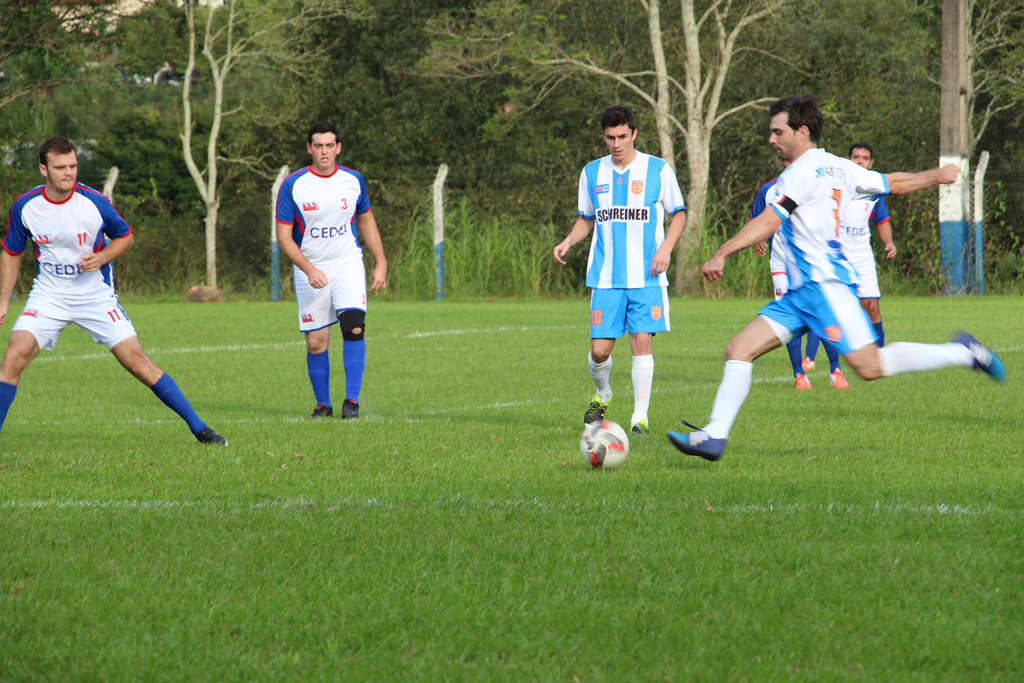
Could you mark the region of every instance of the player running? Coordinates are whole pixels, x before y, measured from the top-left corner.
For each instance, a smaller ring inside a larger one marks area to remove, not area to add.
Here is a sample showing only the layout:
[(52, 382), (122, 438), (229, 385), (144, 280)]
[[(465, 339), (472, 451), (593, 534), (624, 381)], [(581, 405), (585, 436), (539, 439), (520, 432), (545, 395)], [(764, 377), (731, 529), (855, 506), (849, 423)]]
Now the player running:
[[(756, 256), (763, 256), (767, 248), (770, 253), (769, 262), (775, 299), (779, 299), (789, 290), (789, 277), (786, 271), (787, 256), (784, 239), (778, 233), (767, 240), (754, 246)], [(793, 370), (796, 390), (805, 390), (813, 388), (805, 373), (814, 369), (814, 362), (803, 359), (801, 351), (801, 337), (797, 334), (786, 346)], [(840, 368), (838, 351), (829, 343), (825, 343), (826, 352), (830, 362), (830, 382), (832, 387), (838, 389), (848, 389), (849, 385)], [(775, 187), (778, 177), (762, 185), (752, 205), (750, 220), (756, 218), (765, 208), (769, 200), (768, 194), (775, 195)], [(809, 330), (806, 335), (808, 352), (817, 351), (819, 339)], [(780, 159), (785, 170), (791, 162), (787, 159)]]
[(57, 136), (42, 143), (39, 152), (41, 173), (47, 182), (18, 197), (12, 207), (0, 257), (0, 325), (6, 320), (10, 299), (19, 275), (21, 255), (32, 240), (38, 272), (23, 310), (13, 328), (0, 368), (0, 428), (14, 400), (21, 375), (41, 349), (54, 350), (61, 331), (71, 323), (79, 325), (98, 343), (106, 344), (118, 362), (185, 421), (199, 442), (227, 446), (227, 441), (201, 421), (171, 377), (154, 365), (142, 349), (134, 327), (119, 303), (112, 284), (110, 263), (133, 245), (131, 229), (105, 196), (77, 182), (77, 150), (69, 140)]
[(347, 395), (342, 406), (342, 418), (358, 418), (359, 398), (365, 366), (366, 275), (360, 236), (375, 260), (370, 291), (386, 287), (387, 265), (377, 225), (371, 210), (365, 182), (358, 172), (335, 164), (341, 148), (339, 131), (333, 123), (320, 122), (313, 125), (308, 134), (307, 149), (312, 157), (312, 164), (288, 176), (281, 187), (277, 207), (277, 236), (281, 251), (294, 263), (294, 285), (298, 306), (299, 328), (306, 336), (308, 373), (317, 403), (310, 418), (333, 417), (330, 389), (330, 366), (328, 352), (333, 324), (338, 323), (343, 337), (343, 358)]
[[(684, 200), (675, 174), (665, 160), (637, 151), (634, 147), (637, 131), (632, 111), (623, 106), (612, 106), (601, 117), (602, 136), (611, 154), (588, 164), (579, 177), (578, 218), (567, 237), (553, 249), (554, 259), (564, 266), (563, 258), (571, 247), (585, 238), (596, 227), (588, 259), (586, 286), (592, 288), (591, 313), (591, 351), (587, 361), (597, 390), (583, 417), (586, 425), (603, 419), (612, 395), (610, 385), (611, 355), (616, 339), (629, 330), (634, 398), (631, 431), (634, 435), (649, 434), (648, 414), (654, 369), (651, 342), (652, 335), (670, 330), (666, 272), (673, 248), (685, 228)], [(664, 229), (664, 214), (672, 215), (667, 234)]]
[(1007, 374), (998, 356), (963, 331), (948, 344), (893, 343), (879, 349), (867, 314), (860, 306), (856, 291), (857, 273), (844, 256), (839, 238), (841, 218), (851, 201), (887, 194), (907, 194), (939, 184), (953, 183), (958, 175), (954, 165), (915, 174), (898, 173), (882, 175), (817, 148), (824, 121), (815, 96), (786, 97), (771, 105), (770, 141), (780, 157), (792, 159), (792, 164), (779, 176), (774, 197), (764, 212), (749, 222), (737, 235), (723, 244), (703, 267), (704, 278), (714, 283), (722, 274), (727, 257), (780, 231), (789, 249), (790, 290), (780, 299), (769, 303), (751, 323), (727, 344), (725, 370), (707, 426), (688, 434), (668, 432), (669, 441), (682, 452), (714, 461), (722, 457), (732, 426), (751, 388), (753, 361), (809, 329), (832, 341), (858, 375), (868, 381), (901, 373), (964, 365), (987, 373), (1002, 382)]

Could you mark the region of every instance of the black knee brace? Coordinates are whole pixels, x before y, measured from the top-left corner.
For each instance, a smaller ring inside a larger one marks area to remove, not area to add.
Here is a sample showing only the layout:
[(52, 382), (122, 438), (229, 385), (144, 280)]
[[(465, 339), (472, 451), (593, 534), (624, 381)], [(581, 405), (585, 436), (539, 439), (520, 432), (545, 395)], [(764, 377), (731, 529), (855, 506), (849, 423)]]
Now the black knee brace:
[[(349, 341), (361, 341), (364, 339), (365, 327), (365, 312), (357, 309), (346, 309), (337, 314), (341, 332), (344, 340)], [(358, 333), (352, 333), (355, 328), (361, 329)]]

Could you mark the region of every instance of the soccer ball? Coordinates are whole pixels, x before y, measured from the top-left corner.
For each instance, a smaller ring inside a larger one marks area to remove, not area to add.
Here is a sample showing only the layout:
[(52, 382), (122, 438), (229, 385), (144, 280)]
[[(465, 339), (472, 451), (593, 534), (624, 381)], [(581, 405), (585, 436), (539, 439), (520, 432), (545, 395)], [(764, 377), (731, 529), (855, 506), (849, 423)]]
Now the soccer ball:
[(603, 420), (586, 426), (580, 440), (580, 449), (582, 457), (594, 468), (612, 469), (620, 466), (626, 461), (629, 451), (629, 441), (626, 433), (620, 425), (608, 420)]

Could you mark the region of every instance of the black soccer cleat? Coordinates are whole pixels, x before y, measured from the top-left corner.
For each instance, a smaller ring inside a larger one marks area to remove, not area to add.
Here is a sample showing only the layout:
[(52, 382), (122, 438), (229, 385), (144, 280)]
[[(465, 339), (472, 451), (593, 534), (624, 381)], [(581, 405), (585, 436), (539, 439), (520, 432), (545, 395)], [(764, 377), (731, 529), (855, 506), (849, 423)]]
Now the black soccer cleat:
[(211, 428), (207, 427), (202, 429), (194, 434), (199, 443), (227, 446), (229, 442), (223, 437), (216, 432)]
[(584, 424), (587, 425), (602, 421), (603, 420), (610, 401), (602, 401), (600, 395), (595, 393), (594, 397), (585, 412), (584, 417)]
[(346, 398), (342, 406), (342, 419), (359, 418), (359, 404), (352, 399)]
[(310, 418), (331, 417), (333, 416), (333, 410), (332, 406), (328, 406), (323, 404), (318, 404), (315, 408), (313, 412), (309, 416)]

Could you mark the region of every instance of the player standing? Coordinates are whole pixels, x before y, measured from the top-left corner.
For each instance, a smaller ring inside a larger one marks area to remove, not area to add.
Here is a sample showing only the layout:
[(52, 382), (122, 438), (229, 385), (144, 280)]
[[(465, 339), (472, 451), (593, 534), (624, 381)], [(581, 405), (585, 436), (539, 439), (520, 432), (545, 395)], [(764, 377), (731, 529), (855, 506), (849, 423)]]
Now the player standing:
[(18, 197), (12, 207), (0, 257), (0, 325), (4, 322), (20, 268), (20, 259), (30, 239), (33, 243), (38, 272), (24, 308), (13, 328), (5, 355), (0, 363), (0, 428), (14, 399), (21, 374), (42, 349), (54, 350), (61, 331), (72, 322), (86, 330), (96, 343), (106, 344), (118, 362), (183, 419), (199, 442), (226, 445), (227, 441), (201, 421), (171, 377), (155, 366), (142, 349), (132, 323), (120, 305), (112, 284), (110, 263), (133, 245), (131, 230), (105, 196), (77, 182), (77, 149), (65, 138), (57, 137), (46, 140), (39, 148), (40, 170), (47, 182)]
[[(580, 174), (578, 200), (578, 218), (567, 237), (552, 250), (556, 261), (564, 265), (563, 257), (571, 247), (585, 238), (596, 227), (588, 259), (586, 285), (592, 289), (591, 314), (591, 352), (587, 360), (597, 391), (584, 415), (585, 425), (602, 420), (612, 395), (610, 385), (611, 355), (616, 340), (628, 330), (632, 357), (632, 379), (634, 391), (634, 411), (631, 418), (631, 432), (636, 435), (649, 433), (648, 413), (654, 369), (651, 342), (652, 335), (670, 330), (666, 272), (673, 248), (685, 228), (684, 200), (674, 172), (663, 159), (639, 152), (634, 147), (637, 131), (632, 111), (615, 105), (604, 112), (600, 123), (610, 155), (589, 163)], [(665, 213), (672, 216), (667, 234), (664, 229)]]
[(294, 264), (294, 286), (298, 304), (299, 328), (306, 336), (308, 373), (317, 403), (311, 417), (331, 417), (329, 345), (332, 325), (338, 322), (343, 338), (343, 359), (346, 383), (346, 398), (342, 407), (342, 418), (358, 418), (359, 398), (365, 366), (366, 275), (360, 238), (365, 242), (375, 260), (370, 291), (386, 287), (387, 265), (377, 225), (371, 210), (365, 182), (358, 172), (335, 164), (341, 148), (339, 131), (333, 123), (320, 122), (313, 125), (308, 133), (307, 148), (313, 164), (288, 176), (281, 187), (277, 208), (277, 234), (280, 249)]
[(957, 180), (955, 165), (915, 174), (898, 173), (882, 175), (817, 148), (824, 121), (814, 96), (784, 98), (771, 105), (770, 142), (781, 157), (793, 160), (777, 181), (777, 194), (765, 211), (719, 248), (703, 268), (704, 278), (714, 283), (721, 275), (727, 257), (780, 231), (789, 247), (790, 290), (780, 299), (769, 303), (727, 346), (724, 375), (712, 409), (710, 422), (703, 428), (687, 434), (668, 432), (669, 441), (680, 451), (714, 461), (722, 456), (732, 426), (750, 390), (754, 360), (809, 329), (834, 342), (855, 372), (867, 381), (907, 372), (933, 370), (958, 365), (983, 371), (1003, 382), (1007, 374), (996, 354), (962, 331), (948, 344), (893, 343), (879, 349), (869, 318), (860, 306), (855, 288), (857, 273), (845, 258), (839, 241), (840, 219), (849, 202), (883, 194), (906, 194)]

